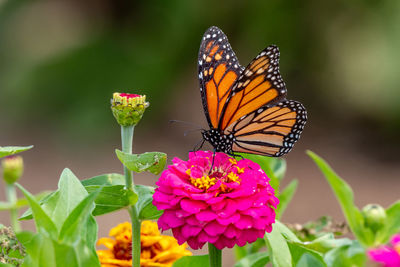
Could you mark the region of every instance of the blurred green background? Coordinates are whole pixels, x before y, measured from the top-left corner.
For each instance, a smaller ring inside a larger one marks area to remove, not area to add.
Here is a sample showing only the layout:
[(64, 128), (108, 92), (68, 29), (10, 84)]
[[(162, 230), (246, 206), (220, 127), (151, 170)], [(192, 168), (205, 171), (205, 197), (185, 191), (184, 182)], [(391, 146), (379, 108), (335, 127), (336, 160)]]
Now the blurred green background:
[[(21, 125), (32, 125), (39, 129), (52, 129), (56, 134), (76, 135), (78, 140), (92, 139), (93, 135), (106, 134), (112, 120), (105, 106), (113, 91), (132, 91), (146, 94), (152, 105), (146, 116), (152, 119), (144, 122), (149, 127), (156, 127), (156, 123), (167, 119), (169, 108), (181, 105), (172, 98), (184, 90), (198, 90), (196, 82), (181, 83), (196, 79), (196, 59), (201, 36), (210, 25), (219, 26), (227, 35), (242, 64), (246, 65), (260, 50), (272, 43), (277, 44), (281, 51), (281, 71), (288, 87), (289, 97), (304, 102), (311, 116), (330, 124), (340, 123), (350, 128), (355, 123), (374, 127), (373, 132), (385, 136), (394, 136), (400, 125), (400, 93), (398, 89), (400, 62), (400, 2), (396, 0), (319, 1), (315, 0), (295, 1), (154, 1), (58, 0), (54, 1), (0, 0), (0, 92), (1, 122), (4, 129)], [(199, 101), (199, 96), (188, 101)]]
[[(197, 78), (197, 55), (201, 38), (206, 29), (213, 25), (220, 27), (227, 35), (242, 65), (247, 65), (262, 49), (271, 44), (279, 45), (281, 53), (281, 73), (287, 85), (289, 99), (301, 101), (307, 107), (309, 118), (304, 133), (292, 152), (288, 154), (288, 181), (295, 177), (300, 179), (300, 186), (293, 202), (284, 217), (285, 221), (303, 222), (326, 213), (341, 218), (339, 207), (324, 180), (304, 151), (311, 149), (327, 159), (356, 190), (356, 202), (361, 205), (375, 201), (385, 206), (398, 198), (399, 179), (400, 79), (400, 0), (344, 0), (322, 1), (317, 0), (221, 1), (209, 0), (195, 1), (173, 0), (168, 1), (88, 0), (0, 0), (0, 145), (35, 145), (34, 149), (23, 154), (26, 164), (26, 172), (21, 183), (34, 193), (55, 188), (62, 168), (70, 167), (80, 179), (108, 172), (121, 172), (121, 166), (114, 154), (114, 149), (119, 147), (119, 129), (111, 114), (109, 101), (114, 91), (146, 94), (151, 104), (136, 130), (134, 141), (134, 152), (141, 152), (155, 150), (167, 152), (170, 160), (175, 156), (185, 157), (201, 137), (198, 131), (183, 137), (184, 131), (195, 128), (182, 124), (168, 124), (169, 119), (183, 120), (206, 126), (201, 104)], [(116, 224), (116, 218), (111, 216), (100, 225), (100, 237)], [(154, 186), (157, 176), (144, 176), (137, 181)], [(8, 218), (7, 213), (2, 213), (4, 220)]]

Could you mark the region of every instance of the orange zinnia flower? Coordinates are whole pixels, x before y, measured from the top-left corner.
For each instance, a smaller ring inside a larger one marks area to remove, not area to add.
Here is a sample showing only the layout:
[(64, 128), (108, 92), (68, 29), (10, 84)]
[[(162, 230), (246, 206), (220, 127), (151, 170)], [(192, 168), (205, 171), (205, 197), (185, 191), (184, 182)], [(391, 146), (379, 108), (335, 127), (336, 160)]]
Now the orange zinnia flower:
[[(164, 267), (172, 266), (173, 262), (182, 257), (191, 255), (191, 252), (186, 249), (187, 244), (179, 245), (174, 237), (161, 235), (158, 229), (157, 223), (149, 221), (145, 221), (142, 223), (141, 234), (141, 266)], [(128, 267), (132, 266), (131, 246), (132, 232), (131, 224), (129, 222), (125, 222), (111, 229), (109, 235), (111, 238), (100, 238), (97, 243), (97, 245), (104, 245), (108, 250), (99, 250), (97, 251), (102, 267)]]

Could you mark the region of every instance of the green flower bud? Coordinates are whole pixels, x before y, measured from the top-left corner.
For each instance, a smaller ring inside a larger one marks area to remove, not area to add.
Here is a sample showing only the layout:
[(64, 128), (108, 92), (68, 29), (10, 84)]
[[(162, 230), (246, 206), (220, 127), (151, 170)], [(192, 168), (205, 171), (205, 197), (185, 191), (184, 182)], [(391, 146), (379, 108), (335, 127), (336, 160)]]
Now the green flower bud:
[(145, 110), (149, 105), (149, 103), (145, 101), (147, 96), (143, 95), (123, 93), (114, 93), (111, 102), (111, 107), (113, 114), (117, 121), (121, 126), (130, 126), (135, 125), (139, 122), (142, 117)]
[(7, 156), (9, 157), (5, 157), (2, 161), (3, 174), (3, 178), (7, 184), (12, 184), (19, 180), (23, 173), (24, 166), (23, 165), (23, 160), (21, 156)]
[(365, 226), (369, 227), (372, 231), (376, 232), (377, 231), (384, 226), (387, 217), (386, 212), (384, 208), (377, 204), (368, 204), (362, 209), (362, 213), (364, 217), (365, 221)]

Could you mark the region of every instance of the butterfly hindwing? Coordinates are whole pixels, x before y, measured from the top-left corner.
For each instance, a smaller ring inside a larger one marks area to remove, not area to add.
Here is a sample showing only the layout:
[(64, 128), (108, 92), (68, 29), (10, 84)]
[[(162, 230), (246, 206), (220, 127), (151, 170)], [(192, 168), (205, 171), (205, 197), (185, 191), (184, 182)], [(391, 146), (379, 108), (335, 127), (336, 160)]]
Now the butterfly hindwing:
[(232, 93), (224, 110), (223, 117), (220, 122), (220, 128), (224, 129), (239, 118), (252, 112), (263, 106), (273, 104), (285, 99), (287, 91), (285, 85), (279, 72), (279, 49), (275, 45), (271, 45), (258, 54), (258, 55), (242, 72), (232, 90)]
[(240, 66), (237, 58), (231, 47), (225, 34), (218, 27), (211, 27), (204, 34), (200, 48), (198, 60), (198, 69), (201, 95), (204, 109), (209, 126), (216, 129), (221, 116), (222, 111), (234, 85), (242, 71), (242, 67)]
[(292, 148), (294, 144), (299, 138), (307, 119), (306, 111), (303, 105), (298, 102), (290, 100), (285, 100), (273, 106), (265, 106), (241, 118), (227, 128), (224, 133), (226, 135), (233, 134), (235, 137), (232, 147), (232, 151), (272, 156), (281, 156), (289, 152)]

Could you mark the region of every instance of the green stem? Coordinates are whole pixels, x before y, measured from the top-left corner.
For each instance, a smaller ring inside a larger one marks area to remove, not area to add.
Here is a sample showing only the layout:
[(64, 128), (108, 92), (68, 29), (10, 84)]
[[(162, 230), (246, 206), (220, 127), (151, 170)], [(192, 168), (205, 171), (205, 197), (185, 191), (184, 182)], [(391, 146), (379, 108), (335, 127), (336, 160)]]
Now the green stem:
[[(141, 223), (138, 217), (138, 213), (135, 205), (131, 205), (128, 210), (131, 218), (132, 226), (132, 267), (140, 267), (141, 242), (141, 238), (140, 234), (141, 230)], [(132, 145), (134, 129), (134, 126), (121, 126), (122, 151), (126, 153), (132, 153)], [(134, 183), (132, 173), (125, 165), (124, 170), (125, 181), (127, 189), (134, 190), (133, 187)]]
[[(7, 182), (6, 189), (6, 193), (8, 202), (12, 205), (15, 205), (17, 201), (15, 186), (14, 184), (8, 184)], [(14, 232), (18, 232), (22, 230), (21, 229), (18, 219), (18, 213), (16, 208), (12, 208), (11, 210), (10, 208), (10, 218), (11, 224), (13, 228)]]
[(221, 267), (222, 265), (222, 250), (217, 249), (213, 244), (209, 243), (208, 242), (209, 258), (210, 267)]

